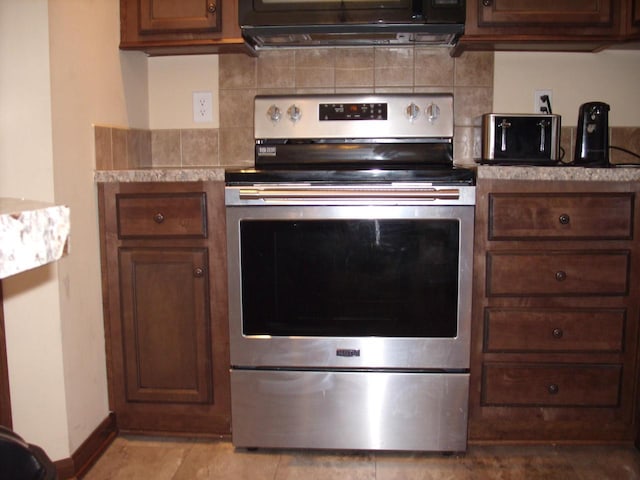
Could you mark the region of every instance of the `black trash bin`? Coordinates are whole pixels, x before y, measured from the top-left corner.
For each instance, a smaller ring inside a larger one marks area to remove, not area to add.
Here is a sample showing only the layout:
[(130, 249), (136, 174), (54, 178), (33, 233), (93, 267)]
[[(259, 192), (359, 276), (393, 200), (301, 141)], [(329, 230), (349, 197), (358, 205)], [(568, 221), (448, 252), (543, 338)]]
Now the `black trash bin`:
[(26, 443), (20, 436), (5, 427), (0, 426), (0, 479), (5, 480), (57, 480), (58, 478), (56, 469), (53, 463), (46, 454), (40, 447)]

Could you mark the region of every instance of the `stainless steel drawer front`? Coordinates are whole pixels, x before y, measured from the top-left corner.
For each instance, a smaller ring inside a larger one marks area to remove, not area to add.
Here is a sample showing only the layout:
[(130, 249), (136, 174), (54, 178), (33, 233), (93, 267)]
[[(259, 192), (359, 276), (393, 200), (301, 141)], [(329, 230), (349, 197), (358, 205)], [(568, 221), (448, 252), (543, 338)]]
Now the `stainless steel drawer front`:
[(296, 448), (437, 451), (462, 451), (466, 450), (467, 422), (468, 374), (383, 372), (278, 371), (236, 370), (231, 371), (232, 391), (232, 422), (233, 442), (236, 447)]

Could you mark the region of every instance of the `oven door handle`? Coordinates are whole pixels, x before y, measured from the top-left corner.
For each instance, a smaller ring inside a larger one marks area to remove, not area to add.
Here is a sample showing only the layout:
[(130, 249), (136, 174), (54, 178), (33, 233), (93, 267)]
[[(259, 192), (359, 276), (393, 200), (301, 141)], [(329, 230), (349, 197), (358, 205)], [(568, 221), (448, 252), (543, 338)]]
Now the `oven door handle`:
[(242, 200), (279, 200), (312, 199), (410, 199), (432, 200), (447, 199), (460, 199), (460, 189), (451, 188), (447, 189), (425, 188), (401, 188), (397, 187), (385, 188), (375, 188), (369, 187), (353, 188), (278, 188), (252, 188), (240, 189), (239, 195)]

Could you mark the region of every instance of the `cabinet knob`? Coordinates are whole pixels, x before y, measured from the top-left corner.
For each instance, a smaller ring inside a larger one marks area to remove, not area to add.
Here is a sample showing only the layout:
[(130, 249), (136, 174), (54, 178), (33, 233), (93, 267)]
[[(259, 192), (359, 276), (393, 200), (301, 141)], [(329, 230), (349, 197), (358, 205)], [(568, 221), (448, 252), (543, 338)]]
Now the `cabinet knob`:
[(556, 384), (551, 384), (548, 386), (548, 390), (549, 394), (554, 395), (558, 394), (559, 392), (559, 386)]
[(567, 277), (567, 276), (566, 272), (562, 271), (557, 271), (555, 274), (555, 279), (558, 281), (564, 281)]
[(554, 328), (552, 331), (552, 336), (557, 339), (561, 339), (563, 336), (563, 330), (559, 328)]
[(203, 277), (204, 275), (204, 269), (201, 267), (196, 267), (193, 272), (194, 277), (199, 278)]
[(154, 215), (153, 219), (156, 223), (160, 224), (164, 222), (165, 218), (165, 216), (161, 213), (159, 212)]
[(210, 14), (214, 14), (215, 13), (217, 8), (215, 3), (212, 2), (208, 4), (207, 9)]
[(486, 7), (491, 6), (492, 2), (492, 0), (482, 0), (482, 5)]
[(559, 217), (559, 223), (563, 225), (566, 225), (570, 223), (570, 216), (567, 214), (561, 214)]

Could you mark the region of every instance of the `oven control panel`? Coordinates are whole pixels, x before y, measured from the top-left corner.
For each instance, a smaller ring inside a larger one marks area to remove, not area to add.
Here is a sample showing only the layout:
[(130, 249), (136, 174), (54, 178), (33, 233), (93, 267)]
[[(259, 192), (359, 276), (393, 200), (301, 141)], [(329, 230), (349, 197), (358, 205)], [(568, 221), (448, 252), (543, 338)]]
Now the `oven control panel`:
[(397, 138), (453, 138), (453, 96), (447, 93), (439, 94), (334, 95), (255, 96), (255, 105), (254, 116), (255, 138), (264, 140), (273, 139), (370, 139)]
[(321, 103), (319, 106), (319, 112), (318, 119), (320, 122), (327, 121), (348, 121), (371, 120), (376, 120), (383, 121), (388, 120), (388, 103)]

